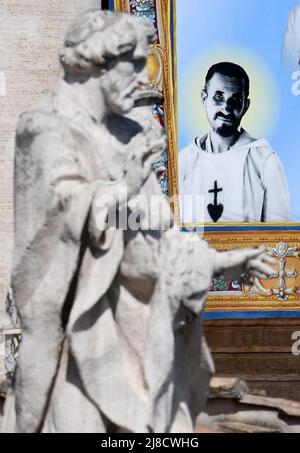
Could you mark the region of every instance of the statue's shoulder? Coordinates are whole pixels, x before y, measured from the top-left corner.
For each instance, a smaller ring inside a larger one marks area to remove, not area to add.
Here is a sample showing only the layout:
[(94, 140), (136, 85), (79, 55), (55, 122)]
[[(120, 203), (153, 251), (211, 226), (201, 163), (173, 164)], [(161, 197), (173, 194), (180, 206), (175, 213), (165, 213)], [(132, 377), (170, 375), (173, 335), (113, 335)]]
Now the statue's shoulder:
[(39, 146), (43, 143), (47, 146), (57, 144), (60, 148), (64, 144), (68, 145), (73, 144), (78, 141), (90, 143), (85, 139), (83, 130), (80, 128), (74, 127), (74, 124), (68, 119), (56, 112), (44, 110), (33, 109), (22, 114), (19, 119), (16, 132), (16, 150), (25, 150), (29, 151), (36, 141), (39, 140)]
[(35, 136), (48, 131), (60, 129), (61, 123), (58, 116), (52, 112), (48, 111), (36, 110), (32, 110), (23, 113), (19, 118), (16, 134), (17, 134), (17, 137), (24, 136)]
[(67, 134), (68, 132), (72, 135), (72, 122), (55, 107), (55, 103), (53, 93), (50, 91), (45, 93), (38, 103), (29, 110), (20, 115), (17, 127), (16, 134), (17, 139), (28, 139), (33, 138), (41, 134), (54, 133), (58, 136)]

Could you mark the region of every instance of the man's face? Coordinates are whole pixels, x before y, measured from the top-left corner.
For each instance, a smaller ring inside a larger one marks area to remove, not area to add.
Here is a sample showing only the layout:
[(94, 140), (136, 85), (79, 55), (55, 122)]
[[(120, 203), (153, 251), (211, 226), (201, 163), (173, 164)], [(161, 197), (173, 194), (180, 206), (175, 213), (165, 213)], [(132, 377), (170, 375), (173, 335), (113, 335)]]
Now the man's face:
[(135, 101), (135, 93), (139, 85), (147, 83), (149, 80), (146, 64), (147, 60), (147, 42), (140, 41), (134, 51), (128, 52), (115, 60), (110, 62), (106, 72), (101, 78), (101, 87), (107, 106), (112, 112), (119, 113), (128, 113), (132, 108)]
[(248, 109), (250, 102), (245, 95), (245, 81), (237, 78), (215, 73), (207, 85), (206, 89), (202, 91), (202, 100), (205, 107), (208, 120), (212, 130), (216, 132), (223, 137), (227, 137), (234, 134), (237, 130), (241, 122), (242, 118)]

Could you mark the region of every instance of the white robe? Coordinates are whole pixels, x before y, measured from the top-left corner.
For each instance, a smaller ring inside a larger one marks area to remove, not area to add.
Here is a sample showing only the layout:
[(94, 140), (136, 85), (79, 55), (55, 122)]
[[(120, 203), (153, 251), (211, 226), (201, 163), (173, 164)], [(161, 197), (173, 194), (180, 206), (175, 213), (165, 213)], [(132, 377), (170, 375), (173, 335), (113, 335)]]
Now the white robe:
[(300, 4), (290, 12), (285, 33), (283, 42), (282, 53), (282, 61), (286, 66), (290, 67), (295, 68), (299, 66), (300, 56)]
[[(242, 131), (240, 138), (229, 150), (219, 153), (212, 153), (209, 134), (195, 140), (179, 153), (179, 188), (181, 211), (181, 219), (184, 223), (201, 222), (285, 222), (290, 221), (290, 200), (288, 187), (284, 171), (279, 158), (264, 139), (253, 139), (246, 131)], [(212, 219), (209, 211), (209, 205), (217, 206), (217, 219)], [(214, 189), (216, 182), (218, 191), (216, 198), (210, 191)], [(202, 213), (194, 208), (200, 204), (202, 208)]]

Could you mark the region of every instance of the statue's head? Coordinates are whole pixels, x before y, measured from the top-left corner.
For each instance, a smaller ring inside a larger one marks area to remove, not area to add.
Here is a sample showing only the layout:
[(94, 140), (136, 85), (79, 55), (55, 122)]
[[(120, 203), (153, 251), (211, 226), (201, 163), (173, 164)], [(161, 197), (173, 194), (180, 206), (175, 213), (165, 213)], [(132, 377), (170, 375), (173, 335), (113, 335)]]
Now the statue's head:
[(106, 104), (111, 111), (122, 113), (129, 111), (133, 106), (135, 93), (140, 83), (147, 83), (148, 75), (146, 66), (148, 49), (148, 45), (154, 42), (156, 36), (154, 28), (150, 22), (137, 18), (129, 14), (97, 10), (91, 10), (79, 16), (75, 19), (66, 35), (63, 48), (60, 54), (60, 61), (64, 68), (66, 77), (73, 80), (77, 79), (83, 81), (92, 77), (99, 78), (99, 88), (103, 93)]

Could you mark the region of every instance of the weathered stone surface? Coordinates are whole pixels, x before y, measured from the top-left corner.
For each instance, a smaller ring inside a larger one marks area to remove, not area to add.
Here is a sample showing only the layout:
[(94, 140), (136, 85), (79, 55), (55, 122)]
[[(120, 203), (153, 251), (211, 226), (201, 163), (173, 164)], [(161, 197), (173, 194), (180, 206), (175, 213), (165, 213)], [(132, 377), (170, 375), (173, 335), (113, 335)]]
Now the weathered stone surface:
[[(8, 373), (12, 376), (14, 371), (15, 365), (15, 357), (16, 345), (18, 344), (18, 340), (16, 339), (20, 337), (15, 335), (17, 331), (14, 328), (14, 320), (16, 323), (17, 327), (19, 327), (19, 319), (16, 319), (16, 308), (13, 303), (9, 308), (8, 313), (0, 311), (0, 392), (2, 397), (6, 393), (7, 385), (7, 381)], [(12, 335), (7, 335), (9, 333)]]
[(247, 388), (244, 381), (225, 377), (223, 378), (214, 378), (211, 383), (210, 392), (210, 397), (204, 412), (197, 418), (197, 423), (201, 428), (214, 430), (218, 432), (245, 433), (272, 433), (270, 432), (285, 433), (300, 432), (300, 403), (282, 399), (265, 397), (253, 394)]
[(0, 313), (0, 395), (2, 395), (4, 390), (4, 386), (6, 382), (6, 372), (4, 364), (5, 356), (5, 339), (3, 333), (3, 331), (4, 317), (2, 313)]
[(254, 395), (245, 395), (240, 398), (240, 402), (243, 404), (248, 404), (254, 406), (254, 405), (276, 409), (283, 414), (288, 416), (295, 417), (299, 417), (300, 421), (300, 402), (292, 401), (287, 400), (279, 398), (271, 398)]
[(4, 386), (6, 382), (6, 372), (4, 364), (5, 354), (5, 344), (3, 335), (0, 332), (0, 395), (1, 397), (4, 391)]
[(240, 398), (249, 392), (249, 389), (246, 382), (241, 380), (237, 378), (229, 378), (213, 377), (210, 383), (210, 398)]

